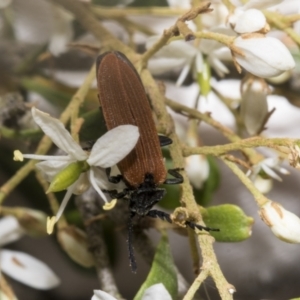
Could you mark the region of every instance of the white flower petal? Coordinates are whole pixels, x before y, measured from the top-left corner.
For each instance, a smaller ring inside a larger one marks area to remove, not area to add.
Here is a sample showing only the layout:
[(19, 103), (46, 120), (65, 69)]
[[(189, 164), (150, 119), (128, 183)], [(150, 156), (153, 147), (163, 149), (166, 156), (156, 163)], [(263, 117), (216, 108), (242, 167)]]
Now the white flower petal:
[(284, 241), (290, 243), (300, 243), (300, 221), (299, 217), (283, 208), (280, 204), (272, 201), (269, 201), (261, 207), (259, 213), (262, 219), (271, 229), (275, 236)]
[(281, 176), (278, 176), (276, 172), (271, 169), (271, 168), (264, 164), (261, 165), (263, 166), (261, 166), (264, 172), (270, 177), (279, 181), (281, 181), (283, 180), (279, 177)]
[(93, 300), (117, 300), (117, 299), (105, 292), (101, 290), (94, 290), (94, 296), (90, 299)]
[(50, 268), (46, 264), (35, 258), (27, 254), (18, 251), (4, 250), (0, 250), (0, 256), (1, 268), (4, 273), (16, 280), (24, 284), (36, 289), (44, 290), (51, 289), (56, 287), (60, 284), (60, 280)]
[(160, 75), (167, 72), (171, 71), (175, 69), (176, 70), (183, 67), (186, 63), (187, 59), (185, 58), (175, 58), (159, 57), (155, 57), (150, 59), (147, 66), (152, 75)]
[(234, 44), (237, 48), (243, 52), (244, 56), (235, 53), (235, 57), (238, 63), (249, 72), (259, 77), (266, 78), (276, 76), (282, 73), (295, 67), (295, 62), (289, 51), (284, 44), (277, 39), (272, 37), (263, 37), (265, 36), (249, 38), (244, 38), (241, 36), (235, 39)]
[[(66, 161), (61, 161), (55, 160), (55, 156), (53, 159), (54, 160), (45, 161), (38, 163), (35, 166), (42, 174), (48, 182), (51, 182), (53, 178), (57, 173), (63, 169), (68, 165), (74, 161), (70, 160)], [(67, 158), (67, 156), (64, 157)]]
[(224, 75), (229, 73), (229, 69), (221, 62), (221, 60), (216, 57), (213, 54), (208, 56), (208, 61), (211, 66), (216, 72), (220, 77), (223, 77), (226, 76)]
[[(192, 45), (182, 40), (178, 40), (171, 43), (161, 48), (155, 55), (157, 57), (178, 58), (184, 58), (189, 59), (193, 58), (196, 54), (198, 50)], [(156, 36), (152, 36), (154, 37), (150, 37), (147, 41), (146, 46), (147, 49), (151, 48), (160, 37)]]
[(196, 65), (196, 69), (197, 73), (202, 73), (203, 69), (203, 57), (200, 51), (198, 51), (196, 55), (195, 64)]
[(73, 36), (73, 27), (71, 22), (73, 18), (72, 17), (67, 11), (57, 6), (53, 6), (52, 13), (53, 13), (53, 17), (55, 21), (53, 24), (52, 35), (50, 39), (49, 46), (48, 46), (50, 51), (54, 56), (58, 56), (59, 55), (67, 50), (67, 44), (72, 40)]
[(0, 246), (16, 241), (24, 235), (24, 231), (15, 217), (11, 216), (6, 216), (0, 219)]
[(177, 87), (178, 86), (181, 86), (184, 81), (186, 78), (190, 70), (191, 66), (191, 62), (187, 62), (187, 63), (183, 68), (176, 82)]
[(245, 11), (245, 12), (238, 16), (236, 23), (233, 27), (233, 28), (236, 32), (241, 34), (245, 33), (249, 33), (258, 31), (262, 29), (266, 26), (266, 19), (263, 13), (260, 11), (256, 9), (250, 9)]
[(87, 161), (90, 166), (98, 166), (103, 168), (107, 168), (112, 166), (116, 164), (126, 156), (135, 146), (138, 140), (139, 136), (139, 132), (138, 127), (131, 125), (123, 125), (115, 128), (107, 132), (107, 133), (97, 140), (92, 149), (89, 157)]
[(158, 283), (153, 285), (147, 289), (146, 290), (142, 298), (142, 300), (154, 300), (152, 299), (159, 300), (172, 300), (172, 298), (171, 296), (165, 287), (162, 283)]
[(32, 109), (32, 113), (34, 120), (41, 128), (46, 135), (49, 136), (55, 145), (67, 153), (73, 158), (80, 161), (84, 160), (88, 157), (84, 150), (81, 149), (80, 145), (76, 143), (64, 126), (58, 119), (53, 118), (49, 115), (33, 107)]

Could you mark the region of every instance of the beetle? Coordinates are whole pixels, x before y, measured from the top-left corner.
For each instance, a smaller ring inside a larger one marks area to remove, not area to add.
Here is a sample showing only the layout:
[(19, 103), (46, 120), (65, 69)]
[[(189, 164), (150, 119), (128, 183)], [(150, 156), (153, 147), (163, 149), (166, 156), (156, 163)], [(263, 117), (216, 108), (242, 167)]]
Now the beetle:
[[(136, 272), (136, 264), (133, 251), (132, 240), (132, 219), (136, 216), (145, 216), (162, 219), (172, 223), (170, 214), (151, 208), (163, 198), (166, 192), (163, 188), (158, 187), (162, 184), (179, 184), (183, 182), (183, 176), (178, 172), (182, 169), (167, 170), (174, 178), (167, 179), (167, 172), (164, 163), (164, 159), (160, 147), (171, 144), (172, 140), (164, 136), (158, 136), (156, 130), (149, 101), (140, 77), (132, 64), (122, 52), (112, 51), (98, 56), (96, 73), (98, 89), (98, 96), (105, 121), (108, 130), (112, 129), (118, 126), (127, 124), (136, 125), (139, 129), (140, 137), (134, 149), (122, 160), (117, 164), (121, 174), (115, 177), (110, 176), (110, 169), (107, 169), (108, 180), (116, 184), (122, 179), (127, 187), (123, 191), (118, 193), (116, 190), (104, 191), (114, 198), (128, 200), (130, 213), (128, 224), (128, 247), (130, 264), (133, 272)], [(193, 229), (197, 228), (201, 230), (215, 230), (210, 228), (199, 225), (186, 220), (186, 225)]]

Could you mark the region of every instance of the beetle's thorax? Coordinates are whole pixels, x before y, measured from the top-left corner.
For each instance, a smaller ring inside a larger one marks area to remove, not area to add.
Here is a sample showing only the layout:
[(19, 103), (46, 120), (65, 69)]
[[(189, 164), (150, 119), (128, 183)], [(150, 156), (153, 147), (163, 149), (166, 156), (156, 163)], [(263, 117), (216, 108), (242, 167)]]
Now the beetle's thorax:
[(157, 188), (157, 186), (154, 181), (154, 176), (148, 172), (145, 176), (144, 182), (136, 189), (132, 190), (129, 201), (129, 207), (130, 211), (135, 212), (137, 215), (144, 216), (149, 212), (154, 205), (162, 199), (166, 190)]

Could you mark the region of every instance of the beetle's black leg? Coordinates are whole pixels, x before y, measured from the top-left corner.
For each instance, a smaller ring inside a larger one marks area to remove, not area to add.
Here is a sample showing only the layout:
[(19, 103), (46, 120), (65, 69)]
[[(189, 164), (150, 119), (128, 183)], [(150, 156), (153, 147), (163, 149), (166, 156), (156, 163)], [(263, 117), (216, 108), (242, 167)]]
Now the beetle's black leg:
[[(147, 215), (148, 216), (154, 218), (159, 218), (170, 223), (172, 223), (172, 221), (169, 214), (162, 211), (156, 210), (150, 210)], [(188, 221), (187, 220), (185, 224), (191, 228), (191, 229), (195, 230), (195, 228), (200, 229), (198, 230), (213, 231), (221, 231), (218, 229), (211, 228), (196, 224), (196, 223)]]
[(172, 221), (170, 217), (170, 214), (166, 213), (162, 211), (156, 210), (150, 210), (147, 214), (147, 216), (154, 218), (160, 218), (162, 220), (169, 221), (167, 222), (172, 223)]
[(182, 168), (175, 168), (177, 169), (172, 169), (168, 170), (168, 173), (176, 178), (170, 178), (165, 180), (164, 184), (179, 184), (183, 182), (183, 178), (181, 174), (177, 171), (180, 171), (184, 169)]
[(171, 139), (168, 137), (162, 135), (158, 135), (160, 144), (161, 147), (169, 145), (173, 143), (172, 139)]
[(125, 189), (121, 192), (116, 191), (118, 190), (101, 190), (105, 193), (109, 194), (109, 196), (113, 199), (119, 199), (123, 198), (128, 195), (129, 191), (128, 189)]
[(213, 231), (220, 231), (220, 229), (212, 228), (200, 225), (193, 222), (187, 221), (186, 220), (186, 225), (190, 227), (191, 229), (195, 230), (195, 228), (200, 229), (198, 230)]
[(128, 237), (127, 241), (129, 258), (130, 266), (133, 273), (136, 273), (137, 269), (137, 266), (134, 254), (133, 241), (133, 228), (132, 219), (134, 218), (135, 214), (134, 212), (131, 212), (128, 221)]
[(111, 168), (106, 168), (106, 174), (109, 182), (117, 184), (118, 183), (123, 179), (121, 178), (123, 178), (121, 174), (114, 176), (110, 176)]

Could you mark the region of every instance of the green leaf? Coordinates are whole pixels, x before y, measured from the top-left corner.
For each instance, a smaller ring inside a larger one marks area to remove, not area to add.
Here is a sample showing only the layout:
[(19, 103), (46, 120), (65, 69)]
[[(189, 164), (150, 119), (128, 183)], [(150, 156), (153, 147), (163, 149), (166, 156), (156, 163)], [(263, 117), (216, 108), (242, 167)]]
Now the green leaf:
[(173, 299), (177, 299), (177, 277), (172, 256), (169, 245), (167, 235), (163, 234), (161, 239), (158, 245), (152, 266), (147, 278), (136, 295), (134, 300), (141, 300), (144, 293), (146, 289), (155, 284), (159, 283), (163, 283), (165, 287), (168, 291)]
[(225, 205), (214, 206), (207, 208), (200, 207), (201, 213), (206, 226), (220, 229), (220, 232), (210, 232), (213, 237), (215, 237), (216, 241), (223, 242), (237, 242), (245, 240), (251, 236), (251, 232), (252, 226), (254, 222), (253, 218), (246, 215), (241, 208), (235, 205), (229, 204), (223, 204)]
[(205, 181), (201, 190), (194, 189), (194, 193), (196, 201), (196, 202), (202, 206), (207, 206), (212, 199), (212, 196), (215, 190), (219, 187), (220, 177), (218, 165), (216, 164), (215, 159), (211, 156), (207, 156), (207, 159), (209, 164), (210, 172), (209, 170), (209, 175), (206, 181)]

